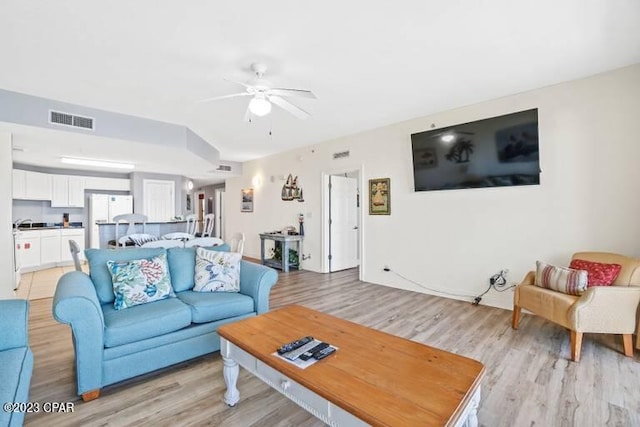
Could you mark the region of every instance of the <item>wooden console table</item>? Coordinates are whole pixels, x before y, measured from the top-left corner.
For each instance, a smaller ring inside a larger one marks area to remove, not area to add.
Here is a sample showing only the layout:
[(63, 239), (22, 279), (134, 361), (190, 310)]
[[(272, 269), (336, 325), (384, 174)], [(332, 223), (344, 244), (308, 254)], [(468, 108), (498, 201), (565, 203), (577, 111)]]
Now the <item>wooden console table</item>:
[[(478, 427), (477, 410), (480, 399), (480, 383), (486, 368), (478, 361), (382, 332), (297, 305), (291, 305), (258, 316), (221, 326), (218, 330), (221, 341), (221, 354), (224, 364), (223, 373), (227, 389), (223, 400), (232, 407), (241, 400), (237, 385), (239, 365), (329, 425), (353, 427), (370, 425), (374, 426), (401, 427), (421, 426)], [(301, 369), (274, 354), (275, 350), (283, 344), (308, 335), (338, 347), (335, 353), (305, 369)]]
[[(304, 236), (300, 235), (291, 235), (276, 233), (275, 234), (269, 233), (261, 233), (259, 234), (261, 241), (261, 264), (280, 269), (284, 272), (289, 272), (291, 267), (299, 269), (299, 266), (302, 255), (301, 250), (301, 244)], [(265, 258), (265, 240), (271, 240), (282, 243), (282, 257), (281, 261)], [(298, 264), (289, 264), (289, 250), (292, 242), (297, 242), (298, 260)]]

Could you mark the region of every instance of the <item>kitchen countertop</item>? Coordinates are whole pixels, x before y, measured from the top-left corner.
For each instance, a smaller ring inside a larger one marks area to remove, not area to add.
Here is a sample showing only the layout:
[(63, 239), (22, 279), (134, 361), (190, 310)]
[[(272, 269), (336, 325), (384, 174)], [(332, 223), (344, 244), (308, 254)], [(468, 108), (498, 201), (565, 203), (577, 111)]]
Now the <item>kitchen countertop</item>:
[[(171, 224), (182, 223), (186, 223), (186, 220), (176, 220), (174, 221), (152, 221), (146, 222), (147, 225), (152, 224)], [(117, 223), (113, 222), (97, 222), (95, 223), (99, 226), (104, 225), (114, 225)], [(136, 222), (136, 224), (143, 224), (140, 222)], [(125, 223), (121, 223), (121, 225), (127, 224)]]
[(28, 224), (22, 224), (17, 228), (21, 231), (37, 230), (50, 229), (80, 229), (84, 228), (82, 222), (70, 222), (69, 227), (65, 227), (60, 223), (52, 223), (35, 222)]

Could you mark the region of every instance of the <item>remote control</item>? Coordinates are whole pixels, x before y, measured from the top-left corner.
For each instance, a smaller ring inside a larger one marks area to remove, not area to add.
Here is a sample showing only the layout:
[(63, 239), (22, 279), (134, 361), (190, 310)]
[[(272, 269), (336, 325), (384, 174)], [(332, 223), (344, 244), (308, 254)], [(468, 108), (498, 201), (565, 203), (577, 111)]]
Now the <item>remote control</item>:
[(329, 344), (325, 342), (321, 342), (309, 350), (300, 355), (299, 358), (304, 361), (308, 360), (308, 359), (312, 358), (315, 353), (329, 346)]
[(314, 337), (308, 336), (298, 340), (282, 345), (277, 351), (277, 353), (281, 355), (296, 349), (312, 341)]
[(293, 361), (297, 360), (300, 356), (318, 345), (321, 341), (313, 340), (312, 341), (304, 345), (303, 346), (291, 351), (284, 354), (282, 356), (289, 360)]
[(313, 357), (317, 360), (320, 360), (328, 356), (337, 350), (333, 347), (329, 346), (315, 353), (314, 353)]

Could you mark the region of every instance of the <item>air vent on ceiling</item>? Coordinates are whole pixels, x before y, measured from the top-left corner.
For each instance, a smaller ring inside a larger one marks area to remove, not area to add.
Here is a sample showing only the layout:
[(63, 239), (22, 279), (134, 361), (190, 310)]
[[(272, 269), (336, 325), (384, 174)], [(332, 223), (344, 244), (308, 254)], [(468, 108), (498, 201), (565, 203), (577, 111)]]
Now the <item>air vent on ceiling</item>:
[(220, 164), (216, 170), (217, 171), (224, 171), (228, 172), (232, 171), (232, 167), (228, 165), (224, 165)]
[(333, 159), (337, 159), (349, 157), (350, 155), (350, 151), (346, 150), (348, 151), (338, 152), (334, 153), (333, 155)]
[(94, 128), (94, 120), (93, 118), (74, 115), (62, 112), (50, 110), (49, 122), (53, 124), (57, 124), (67, 126), (75, 127), (84, 129), (93, 130)]

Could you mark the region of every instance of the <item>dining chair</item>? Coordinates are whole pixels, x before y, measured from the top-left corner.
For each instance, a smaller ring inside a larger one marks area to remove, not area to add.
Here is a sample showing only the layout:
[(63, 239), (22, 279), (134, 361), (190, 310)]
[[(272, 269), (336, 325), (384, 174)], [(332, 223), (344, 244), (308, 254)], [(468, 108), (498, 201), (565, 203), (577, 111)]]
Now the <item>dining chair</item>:
[(202, 237), (212, 237), (214, 226), (214, 224), (215, 214), (206, 214), (204, 217), (203, 230), (201, 236)]
[(68, 241), (70, 250), (76, 271), (82, 271), (82, 268), (81, 263), (79, 257), (80, 250), (79, 246), (75, 240), (70, 240)]
[[(136, 233), (136, 223), (142, 224), (142, 234), (146, 234), (146, 223), (148, 219), (147, 215), (131, 213), (129, 214), (123, 214), (114, 216), (113, 219), (115, 223), (115, 238), (113, 244), (116, 247), (134, 246), (137, 244), (127, 237), (141, 233)], [(126, 232), (121, 237), (120, 232), (120, 226), (126, 224), (127, 224)]]
[(192, 235), (195, 235), (197, 227), (196, 215), (195, 214), (191, 214), (186, 216), (186, 228), (185, 232)]
[(243, 253), (244, 244), (245, 240), (245, 236), (244, 233), (239, 232), (232, 234), (231, 241), (230, 239), (231, 252), (236, 252), (240, 254), (241, 256)]
[(186, 247), (209, 246), (218, 246), (224, 244), (224, 241), (221, 239), (213, 237), (199, 237), (186, 241), (184, 245)]

